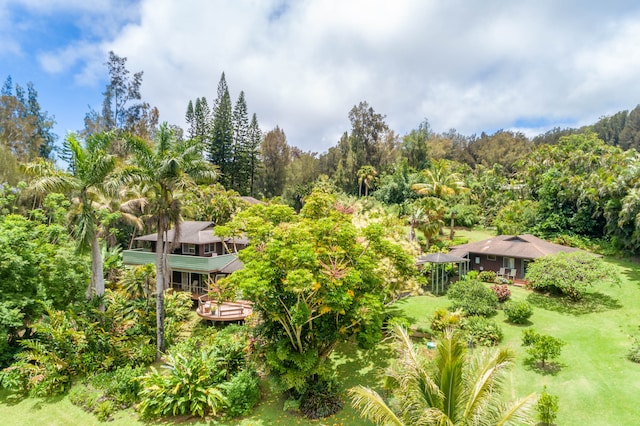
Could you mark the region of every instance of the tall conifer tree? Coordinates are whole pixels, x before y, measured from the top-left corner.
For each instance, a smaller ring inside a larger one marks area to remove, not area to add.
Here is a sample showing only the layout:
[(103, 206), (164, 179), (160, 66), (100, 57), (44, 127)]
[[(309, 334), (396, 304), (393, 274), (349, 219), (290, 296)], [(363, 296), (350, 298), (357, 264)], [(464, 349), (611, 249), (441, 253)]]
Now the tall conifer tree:
[(248, 158), (246, 150), (248, 134), (249, 122), (245, 97), (243, 91), (241, 91), (233, 111), (233, 121), (234, 133), (232, 154), (231, 177), (231, 188), (243, 194), (247, 194), (249, 190), (249, 170), (247, 162)]
[(230, 181), (230, 176), (231, 152), (233, 141), (233, 133), (232, 106), (224, 72), (223, 71), (218, 86), (218, 92), (214, 107), (214, 113), (213, 126), (209, 150), (209, 161), (220, 168), (221, 176), (220, 181), (225, 187), (229, 187)]
[(255, 112), (252, 116), (251, 122), (248, 128), (247, 145), (246, 154), (247, 152), (247, 162), (249, 178), (249, 195), (254, 197), (256, 176), (260, 165), (260, 146), (262, 137)]

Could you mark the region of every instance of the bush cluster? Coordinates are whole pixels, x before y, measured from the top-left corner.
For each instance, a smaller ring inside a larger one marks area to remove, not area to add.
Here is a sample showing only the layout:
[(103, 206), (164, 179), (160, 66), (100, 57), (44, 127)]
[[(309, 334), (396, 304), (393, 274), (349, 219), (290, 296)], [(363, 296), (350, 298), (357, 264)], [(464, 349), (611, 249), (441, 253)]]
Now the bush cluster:
[(461, 310), (451, 312), (443, 308), (440, 308), (434, 312), (434, 315), (431, 322), (431, 330), (434, 332), (440, 332), (444, 331), (448, 327), (457, 328), (461, 327), (464, 320), (464, 316)]
[(110, 372), (101, 373), (85, 381), (74, 386), (69, 393), (69, 398), (72, 403), (80, 407), (87, 412), (92, 413), (101, 421), (105, 421), (110, 420), (115, 411), (132, 406), (137, 400), (137, 395), (140, 389), (139, 383), (137, 380), (138, 376), (142, 375), (147, 368), (141, 367), (134, 368), (130, 366), (126, 366)]
[(317, 419), (326, 417), (335, 413), (342, 408), (343, 403), (337, 390), (337, 385), (334, 380), (330, 379), (317, 378), (317, 380), (312, 380), (301, 396), (300, 400), (299, 409), (301, 413), (310, 419)]
[(463, 330), (464, 335), (476, 345), (485, 346), (496, 346), (503, 340), (503, 333), (499, 325), (493, 320), (480, 316), (472, 316), (465, 319)]
[(489, 271), (481, 271), (478, 275), (478, 279), (483, 282), (487, 283), (491, 283), (494, 282), (497, 276), (496, 272), (487, 270)]
[(515, 302), (513, 301), (509, 301), (503, 305), (503, 310), (509, 322), (517, 324), (525, 324), (532, 315), (533, 314), (533, 310), (531, 306), (528, 302), (524, 301)]
[(151, 418), (174, 415), (193, 415), (202, 417), (222, 413), (229, 417), (248, 414), (259, 399), (259, 381), (257, 375), (247, 370), (246, 352), (249, 344), (248, 333), (246, 327), (231, 325), (217, 332), (206, 332), (199, 336), (192, 337), (174, 346), (169, 352), (166, 364), (162, 367), (166, 372), (160, 372), (152, 367), (150, 373), (140, 378), (141, 385), (139, 410), (143, 417)]
[(447, 293), (449, 298), (452, 302), (452, 310), (462, 309), (467, 316), (482, 316), (489, 317), (496, 314), (498, 305), (498, 300), (495, 294), (481, 282), (477, 281), (472, 281), (462, 280), (455, 283), (449, 288)]

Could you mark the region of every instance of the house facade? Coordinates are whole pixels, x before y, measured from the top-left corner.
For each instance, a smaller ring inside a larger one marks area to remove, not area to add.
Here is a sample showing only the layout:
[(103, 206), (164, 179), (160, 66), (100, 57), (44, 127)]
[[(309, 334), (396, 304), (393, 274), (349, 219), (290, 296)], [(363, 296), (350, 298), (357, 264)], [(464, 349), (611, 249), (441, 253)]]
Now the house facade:
[[(175, 229), (170, 230), (167, 235), (168, 242), (174, 243), (175, 248), (169, 255), (170, 281), (166, 287), (190, 292), (194, 298), (207, 293), (208, 283), (213, 282), (243, 267), (242, 262), (238, 259), (237, 252), (247, 246), (248, 242), (245, 238), (237, 239), (222, 239), (213, 234), (214, 223), (206, 221), (185, 221), (180, 224), (180, 231), (176, 239)], [(123, 251), (123, 263), (130, 265), (141, 265), (155, 262), (157, 242), (157, 233), (136, 237), (137, 244), (144, 247)]]
[(562, 252), (568, 253), (578, 251), (578, 249), (548, 242), (529, 234), (522, 235), (503, 235), (477, 242), (450, 247), (450, 254), (456, 256), (469, 259), (469, 270), (499, 272), (503, 267), (507, 271), (514, 271), (513, 279), (524, 279), (529, 263), (542, 256), (556, 254)]

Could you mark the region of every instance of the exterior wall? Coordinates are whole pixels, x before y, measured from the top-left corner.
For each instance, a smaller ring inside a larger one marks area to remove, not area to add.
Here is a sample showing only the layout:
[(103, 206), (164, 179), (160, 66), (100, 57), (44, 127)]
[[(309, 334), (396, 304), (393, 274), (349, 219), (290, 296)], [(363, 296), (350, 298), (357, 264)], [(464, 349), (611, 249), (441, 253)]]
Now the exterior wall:
[[(497, 272), (504, 266), (504, 256), (495, 256), (495, 260), (490, 260), (486, 254), (473, 253), (469, 253), (470, 265), (470, 270), (481, 271), (488, 271), (486, 270)], [(514, 266), (517, 272), (516, 275), (516, 279), (523, 279), (523, 261), (526, 262), (527, 260), (519, 258), (514, 258), (515, 262)], [(476, 263), (476, 258), (480, 259), (480, 263)]]

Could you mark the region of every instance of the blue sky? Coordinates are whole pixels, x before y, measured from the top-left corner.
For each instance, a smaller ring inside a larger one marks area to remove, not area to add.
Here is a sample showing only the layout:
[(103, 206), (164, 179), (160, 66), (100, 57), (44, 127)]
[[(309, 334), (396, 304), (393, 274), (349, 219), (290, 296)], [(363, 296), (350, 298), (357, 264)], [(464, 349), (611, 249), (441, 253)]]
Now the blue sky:
[(57, 118), (56, 134), (80, 129), (90, 106), (99, 110), (106, 81), (105, 63), (109, 50), (127, 58), (130, 72), (144, 71), (142, 98), (160, 109), (161, 120), (183, 126), (187, 101), (205, 95), (212, 103), (221, 73), (225, 72), (233, 101), (243, 89), (250, 112), (255, 112), (264, 131), (277, 125), (285, 131), (289, 144), (320, 153), (334, 145), (344, 131), (349, 130), (348, 111), (361, 101), (367, 101), (401, 137), (427, 118), (435, 131), (457, 130), (467, 135), (506, 129), (522, 131), (532, 137), (553, 127), (580, 126), (640, 103), (640, 4), (634, 1), (518, 1), (354, 0), (264, 1), (184, 0), (0, 0), (0, 79), (10, 76), (18, 84), (34, 83), (42, 107)]

